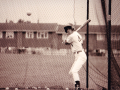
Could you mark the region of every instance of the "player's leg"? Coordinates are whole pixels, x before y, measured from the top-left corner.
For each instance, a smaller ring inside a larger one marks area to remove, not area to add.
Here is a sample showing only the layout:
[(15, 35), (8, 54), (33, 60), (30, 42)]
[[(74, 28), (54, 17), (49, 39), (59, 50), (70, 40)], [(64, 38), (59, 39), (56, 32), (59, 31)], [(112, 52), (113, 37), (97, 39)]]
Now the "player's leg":
[[(80, 88), (80, 80), (78, 72), (82, 66), (86, 61), (86, 58), (81, 57), (79, 54), (76, 54), (75, 57), (75, 61), (70, 71), (70, 72), (73, 76), (73, 78), (75, 82), (75, 88)], [(80, 89), (75, 89), (78, 90)]]
[(75, 83), (75, 90), (80, 90), (80, 81), (75, 81), (76, 85)]
[(71, 70), (71, 72), (73, 76), (73, 78), (75, 82), (75, 88), (80, 88), (80, 80), (78, 72), (82, 66), (85, 62), (85, 60), (81, 60), (79, 57), (79, 60), (75, 61), (74, 65)]

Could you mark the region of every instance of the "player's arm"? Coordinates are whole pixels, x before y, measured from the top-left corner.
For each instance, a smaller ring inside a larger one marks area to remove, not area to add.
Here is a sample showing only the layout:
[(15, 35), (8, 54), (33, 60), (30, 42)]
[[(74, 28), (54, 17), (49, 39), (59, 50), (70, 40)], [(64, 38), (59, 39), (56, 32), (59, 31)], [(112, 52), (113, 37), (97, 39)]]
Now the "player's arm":
[(66, 41), (68, 40), (65, 40), (65, 45), (69, 45), (72, 44)]
[(66, 45), (70, 45), (72, 42), (72, 38), (73, 37), (69, 36), (62, 42)]
[(65, 45), (70, 45), (71, 44), (73, 39), (72, 36), (68, 36), (66, 40), (65, 41)]

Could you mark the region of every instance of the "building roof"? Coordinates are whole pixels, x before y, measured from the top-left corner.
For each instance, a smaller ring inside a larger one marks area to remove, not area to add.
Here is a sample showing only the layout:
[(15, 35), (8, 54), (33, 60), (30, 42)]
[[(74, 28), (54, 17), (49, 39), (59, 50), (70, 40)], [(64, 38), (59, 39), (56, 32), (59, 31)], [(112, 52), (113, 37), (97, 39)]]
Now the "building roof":
[(30, 31), (28, 30), (33, 31), (52, 31), (53, 32), (57, 30), (57, 25), (58, 27), (57, 23), (27, 23), (29, 24), (25, 23), (0, 23), (0, 31)]
[[(65, 25), (59, 25), (56, 23), (27, 23), (29, 24), (25, 23), (0, 23), (0, 31), (43, 31), (52, 32), (56, 32), (58, 34), (63, 34), (65, 33), (64, 28)], [(104, 34), (106, 33), (106, 29), (105, 25), (89, 25), (89, 33), (94, 33), (92, 34), (100, 33), (104, 33)], [(112, 33), (116, 33), (120, 34), (120, 25), (112, 25), (111, 27), (111, 31)], [(87, 25), (80, 30), (77, 32), (83, 33), (85, 34), (87, 29)], [(75, 25), (75, 30), (81, 26), (79, 25)]]
[[(89, 25), (89, 33), (94, 33), (92, 34), (99, 33), (104, 33), (105, 35), (106, 31), (106, 26), (104, 25)], [(111, 32), (114, 33), (120, 33), (120, 26), (116, 25), (112, 25), (111, 28)], [(65, 25), (59, 25), (58, 28), (57, 32), (58, 34), (62, 34), (65, 33), (64, 28)], [(87, 25), (80, 30), (78, 32), (82, 33), (86, 33), (87, 27)], [(75, 28), (75, 30), (80, 27), (80, 25), (76, 25)]]

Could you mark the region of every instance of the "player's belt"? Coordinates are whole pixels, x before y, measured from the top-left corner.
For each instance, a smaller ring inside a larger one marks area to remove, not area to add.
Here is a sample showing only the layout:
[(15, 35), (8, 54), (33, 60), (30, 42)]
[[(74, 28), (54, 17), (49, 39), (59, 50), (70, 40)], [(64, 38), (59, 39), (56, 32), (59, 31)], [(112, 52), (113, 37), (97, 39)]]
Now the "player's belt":
[(73, 53), (76, 54), (78, 54), (83, 51), (77, 51)]

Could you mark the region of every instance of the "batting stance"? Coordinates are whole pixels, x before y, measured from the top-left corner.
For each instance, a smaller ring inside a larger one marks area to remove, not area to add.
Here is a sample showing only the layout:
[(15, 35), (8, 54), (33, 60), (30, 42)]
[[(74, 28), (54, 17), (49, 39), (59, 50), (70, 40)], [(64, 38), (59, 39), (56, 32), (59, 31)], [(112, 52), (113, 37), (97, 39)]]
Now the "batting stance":
[(83, 44), (82, 36), (76, 31), (73, 30), (75, 29), (71, 27), (73, 26), (65, 26), (64, 29), (67, 34), (68, 32), (68, 36), (64, 42), (66, 46), (67, 45), (71, 44), (71, 49), (75, 57), (75, 60), (70, 70), (69, 74), (72, 74), (73, 78), (75, 82), (75, 90), (80, 90), (80, 80), (78, 72), (82, 66), (86, 61), (86, 55), (83, 48), (82, 44)]

